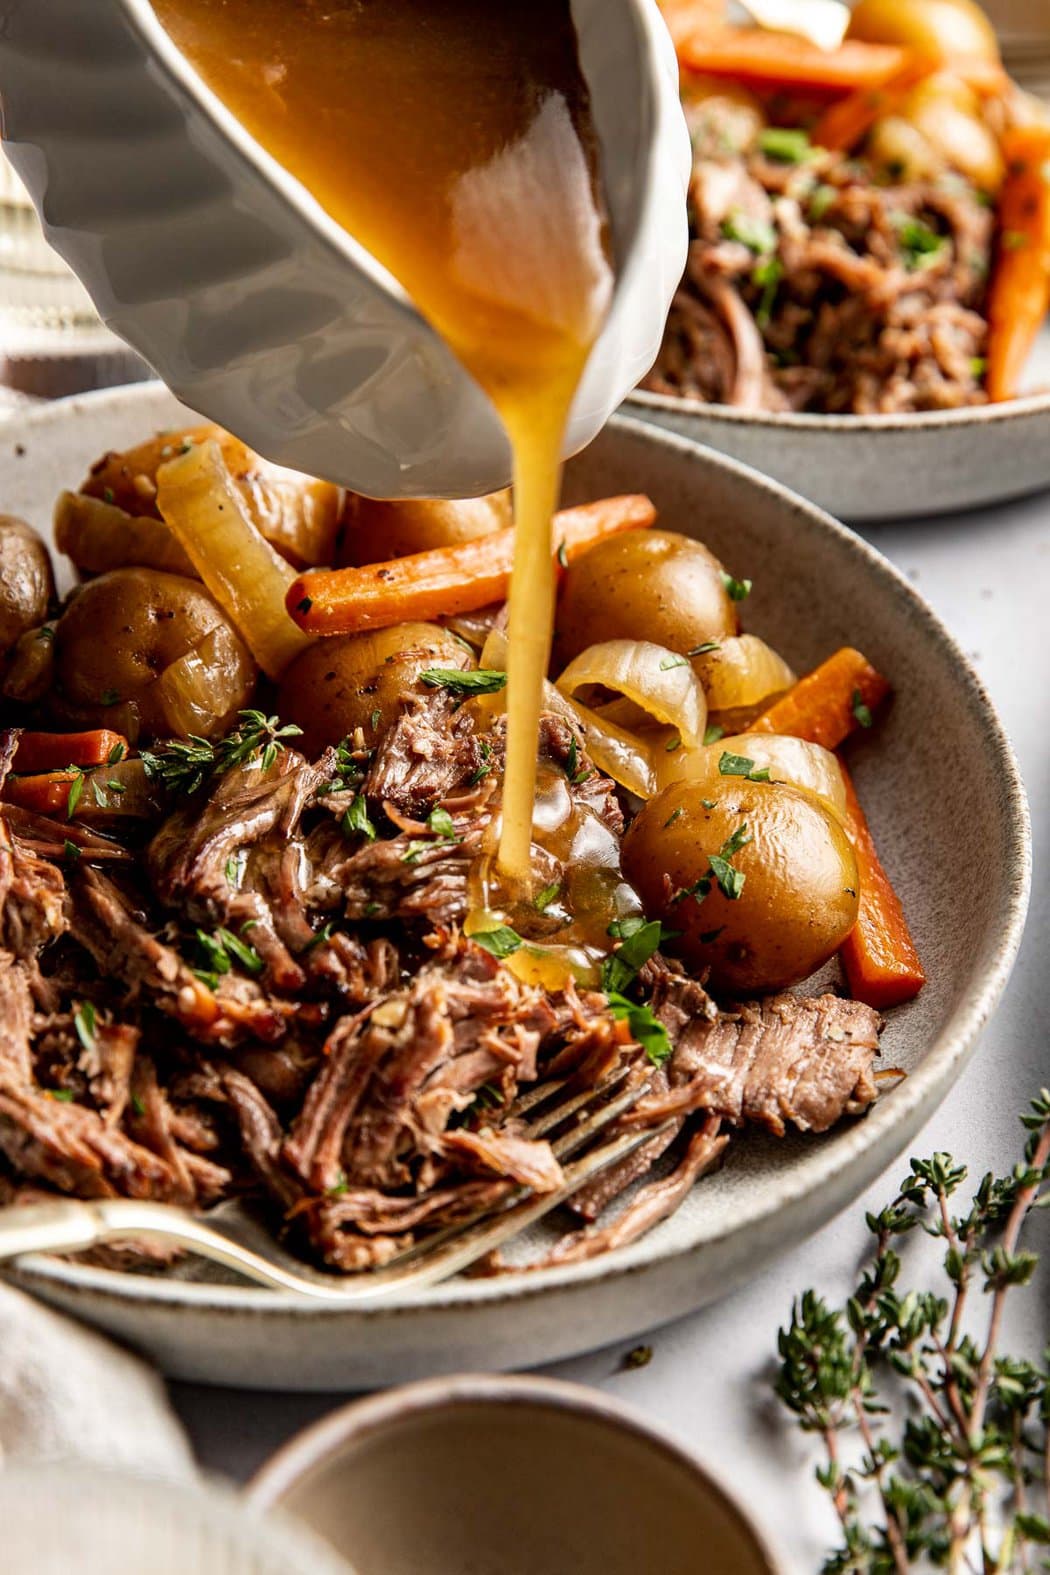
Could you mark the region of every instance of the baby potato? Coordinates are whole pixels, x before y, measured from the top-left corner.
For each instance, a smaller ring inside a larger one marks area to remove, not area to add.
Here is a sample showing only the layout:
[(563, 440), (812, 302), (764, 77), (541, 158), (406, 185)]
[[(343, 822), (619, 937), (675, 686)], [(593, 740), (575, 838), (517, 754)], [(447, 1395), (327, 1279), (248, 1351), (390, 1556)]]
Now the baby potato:
[(464, 500), (440, 500), (408, 499), (392, 501), (376, 500), (349, 493), (344, 510), (339, 564), (357, 566), (384, 561), (466, 541), (513, 524), (510, 489), (479, 498)]
[(858, 910), (858, 873), (853, 849), (843, 828), (824, 804), (804, 790), (777, 783), (727, 779), (717, 783), (671, 785), (648, 802), (633, 822), (623, 843), (623, 871), (641, 897), (646, 913), (680, 934), (672, 946), (696, 970), (710, 969), (711, 988), (738, 995), (776, 991), (807, 978), (838, 949), (855, 924)]
[(646, 640), (683, 655), (702, 644), (735, 635), (739, 626), (736, 603), (730, 598), (720, 562), (702, 544), (674, 532), (648, 529), (626, 531), (601, 541), (569, 566), (563, 577), (556, 618), (556, 668), (560, 669), (587, 647), (617, 638)]
[(420, 682), (420, 674), (430, 668), (465, 669), (473, 665), (472, 655), (462, 642), (439, 625), (414, 622), (350, 636), (318, 640), (291, 663), (282, 677), (277, 698), (278, 711), (284, 721), (296, 723), (304, 732), (298, 747), (313, 758), (360, 727), (367, 741), (373, 741), (399, 717), (403, 701), (413, 695), (427, 692)]
[(974, 0), (857, 0), (851, 15), (846, 37), (877, 43), (903, 45), (931, 58), (974, 57), (997, 61), (1000, 56), (995, 30), (987, 15)]
[(199, 583), (182, 576), (141, 568), (123, 568), (98, 576), (76, 592), (56, 626), (54, 642), (56, 698), (59, 709), (87, 725), (129, 723), (142, 734), (156, 737), (179, 733), (179, 716), (172, 710), (171, 685), (158, 687), (158, 680), (192, 652), (201, 652), (208, 671), (194, 673), (195, 688), (207, 690), (208, 712), (195, 711), (195, 731), (217, 734), (226, 730), (238, 711), (250, 703), (258, 672), (246, 648), (213, 599)]
[(53, 574), (49, 555), (41, 539), (29, 525), (14, 516), (0, 515), (0, 654), (6, 655), (17, 643), (23, 634), (44, 623), (54, 592)]
[(343, 488), (269, 462), (233, 435), (216, 426), (208, 425), (177, 432), (161, 433), (130, 450), (106, 453), (93, 467), (80, 489), (81, 493), (117, 507), (132, 516), (161, 519), (156, 505), (158, 469), (189, 446), (217, 440), (230, 475), (242, 496), (251, 518), (264, 537), (297, 569), (332, 564), (343, 499)]

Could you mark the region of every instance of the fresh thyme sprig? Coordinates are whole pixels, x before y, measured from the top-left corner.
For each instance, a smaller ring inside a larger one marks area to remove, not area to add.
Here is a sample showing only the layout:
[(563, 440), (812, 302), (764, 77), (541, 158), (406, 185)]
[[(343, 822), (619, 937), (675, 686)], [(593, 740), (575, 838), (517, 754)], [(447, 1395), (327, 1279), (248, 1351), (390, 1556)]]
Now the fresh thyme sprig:
[(299, 736), (303, 730), (294, 724), (282, 724), (279, 717), (266, 715), (259, 710), (241, 710), (238, 726), (216, 743), (192, 734), (185, 740), (170, 740), (158, 752), (142, 751), (141, 756), (147, 775), (172, 796), (189, 796), (197, 792), (207, 781), (260, 754), (263, 769), (269, 769), (288, 739)]
[[(1000, 1353), (1004, 1306), (1010, 1291), (1031, 1283), (1038, 1256), (1018, 1245), (1028, 1211), (1050, 1205), (1050, 1091), (1044, 1089), (1021, 1121), (1028, 1134), (1022, 1158), (1007, 1176), (984, 1175), (965, 1214), (952, 1214), (951, 1201), (968, 1174), (945, 1153), (914, 1161), (894, 1201), (867, 1221), (875, 1252), (845, 1308), (833, 1309), (811, 1289), (794, 1305), (789, 1326), (780, 1331), (777, 1394), (805, 1430), (822, 1438), (826, 1460), (816, 1473), (840, 1517), (843, 1543), (824, 1563), (825, 1575), (901, 1575), (931, 1567), (993, 1575), (1049, 1568), (1050, 1526), (1050, 1352), (1040, 1362)], [(945, 1285), (937, 1290), (903, 1290), (902, 1260), (893, 1243), (917, 1228), (942, 1241)], [(896, 1423), (901, 1401), (909, 1411), (902, 1427)]]

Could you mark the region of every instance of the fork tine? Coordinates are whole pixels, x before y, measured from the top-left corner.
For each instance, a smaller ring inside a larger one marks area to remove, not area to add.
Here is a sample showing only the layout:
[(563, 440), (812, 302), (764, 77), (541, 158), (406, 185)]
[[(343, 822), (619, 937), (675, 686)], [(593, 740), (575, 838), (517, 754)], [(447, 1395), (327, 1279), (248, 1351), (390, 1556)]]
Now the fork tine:
[(538, 1118), (527, 1126), (526, 1135), (532, 1139), (541, 1137), (582, 1109), (594, 1103), (595, 1099), (608, 1095), (621, 1085), (632, 1069), (628, 1064), (615, 1069), (600, 1085), (582, 1091), (556, 1104), (550, 1109), (542, 1112)]

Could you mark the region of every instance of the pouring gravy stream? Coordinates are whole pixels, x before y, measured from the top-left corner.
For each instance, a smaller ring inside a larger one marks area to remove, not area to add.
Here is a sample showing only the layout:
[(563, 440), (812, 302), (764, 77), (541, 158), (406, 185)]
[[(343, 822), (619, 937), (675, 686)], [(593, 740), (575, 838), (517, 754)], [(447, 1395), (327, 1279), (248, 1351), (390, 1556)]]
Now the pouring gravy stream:
[(517, 539), (511, 592), (507, 698), (508, 739), (498, 866), (511, 892), (529, 889), (539, 716), (550, 645), (555, 585), (550, 522), (557, 502), (561, 446), (572, 400), (611, 299), (613, 281), (599, 181), (597, 148), (568, 0), (445, 0), (436, 8), (430, 0), (153, 0), (157, 15), (183, 54), (259, 143), (306, 186), (328, 212), (390, 271), (493, 401), (512, 444)]

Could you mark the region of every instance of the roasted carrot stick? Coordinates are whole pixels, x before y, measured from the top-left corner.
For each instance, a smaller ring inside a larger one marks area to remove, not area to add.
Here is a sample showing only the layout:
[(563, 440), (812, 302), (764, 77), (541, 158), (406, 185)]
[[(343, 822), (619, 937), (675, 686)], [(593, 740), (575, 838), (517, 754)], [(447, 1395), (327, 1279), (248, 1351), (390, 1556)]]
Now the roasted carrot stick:
[(41, 774), (8, 777), (3, 790), (5, 800), (38, 814), (72, 819), (71, 808), (75, 813), (76, 803), (71, 797), (75, 782), (83, 781), (81, 774), (75, 771), (54, 771)]
[(126, 756), (128, 752), (128, 740), (118, 733), (107, 728), (75, 733), (23, 732), (19, 737), (13, 761), (13, 770), (22, 773), (51, 772), (68, 766), (87, 767), (98, 766)]
[(857, 858), (859, 879), (859, 913), (857, 924), (839, 951), (853, 997), (881, 1010), (910, 1000), (922, 989), (926, 978), (899, 900), (882, 865), (850, 777), (843, 766), (847, 798), (847, 828)]
[(1050, 305), (1050, 127), (1040, 125), (1013, 128), (1004, 134), (1002, 145), (1007, 171), (999, 203), (999, 251), (990, 286), (988, 316), (990, 326), (987, 361), (987, 390), (992, 401), (1003, 401), (1017, 396), (1028, 356)]
[(730, 78), (758, 87), (786, 87), (828, 94), (845, 94), (857, 89), (880, 89), (900, 71), (910, 52), (897, 46), (847, 40), (835, 51), (827, 51), (799, 37), (752, 28), (705, 25), (701, 19), (694, 31), (685, 32), (680, 16), (676, 20), (678, 56), (683, 67), (704, 74)]
[(811, 140), (816, 146), (847, 152), (860, 143), (880, 117), (896, 112), (907, 93), (921, 81), (939, 69), (938, 63), (923, 57), (908, 55), (897, 70), (881, 86), (862, 86), (826, 108), (811, 130)]
[(864, 724), (867, 714), (878, 706), (891, 691), (887, 681), (855, 648), (843, 647), (805, 677), (749, 725), (749, 731), (796, 736), (835, 750), (853, 730)]
[[(506, 528), (465, 542), (367, 566), (314, 572), (298, 577), (289, 588), (285, 606), (301, 629), (316, 635), (337, 635), (390, 626), (405, 621), (427, 621), (442, 615), (477, 610), (506, 598), (513, 560), (515, 531)], [(644, 494), (608, 498), (560, 512), (554, 517), (552, 538), (560, 561), (571, 561), (603, 538), (622, 531), (651, 525), (657, 511)]]

